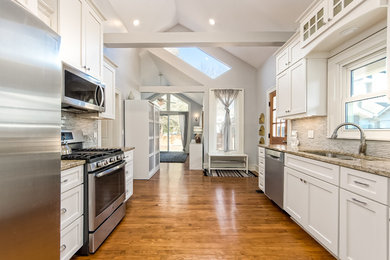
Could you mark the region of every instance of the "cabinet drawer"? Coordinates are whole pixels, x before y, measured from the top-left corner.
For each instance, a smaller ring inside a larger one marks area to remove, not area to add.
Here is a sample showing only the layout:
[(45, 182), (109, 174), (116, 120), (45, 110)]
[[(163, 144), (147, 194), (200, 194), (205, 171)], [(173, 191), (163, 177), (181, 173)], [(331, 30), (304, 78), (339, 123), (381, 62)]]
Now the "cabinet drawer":
[(340, 167), (339, 166), (314, 160), (298, 156), (287, 154), (286, 156), (285, 165), (291, 168), (299, 171), (311, 176), (322, 180), (338, 186), (339, 184), (339, 171)]
[(60, 246), (60, 259), (63, 260), (67, 260), (69, 259), (81, 248), (83, 239), (83, 217), (80, 217), (67, 227), (63, 230), (61, 231)]
[(132, 179), (126, 182), (126, 193), (125, 191), (126, 201), (129, 198), (133, 195), (133, 181)]
[(60, 208), (61, 225), (61, 229), (63, 229), (71, 223), (82, 215), (83, 215), (83, 185), (80, 185), (76, 187), (61, 194), (61, 204)]
[(83, 183), (83, 166), (79, 166), (61, 172), (61, 193), (71, 189)]
[(341, 168), (340, 186), (345, 189), (384, 204), (388, 204), (388, 178), (348, 168), (342, 167)]
[(265, 148), (259, 147), (258, 148), (258, 156), (260, 157), (264, 157), (265, 153)]
[(260, 167), (260, 165), (258, 171), (259, 175), (264, 176), (265, 171), (264, 167)]
[(259, 167), (261, 164), (264, 168), (265, 162), (265, 158), (263, 157), (258, 157), (258, 161)]
[(134, 150), (130, 151), (124, 153), (126, 162), (130, 162), (131, 161), (132, 163), (133, 159), (134, 154), (133, 156), (133, 151)]

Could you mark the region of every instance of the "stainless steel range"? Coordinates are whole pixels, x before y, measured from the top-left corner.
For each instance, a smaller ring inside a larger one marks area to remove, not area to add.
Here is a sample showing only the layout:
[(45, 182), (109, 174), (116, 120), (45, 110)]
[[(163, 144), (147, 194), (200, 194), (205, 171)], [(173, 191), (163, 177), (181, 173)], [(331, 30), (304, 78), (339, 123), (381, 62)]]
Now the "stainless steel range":
[(88, 242), (88, 248), (90, 253), (94, 253), (118, 224), (125, 215), (125, 204), (123, 203), (125, 199), (125, 163), (123, 150), (117, 149), (72, 149), (72, 154), (62, 156), (62, 160), (84, 160), (87, 162), (86, 167), (88, 183), (87, 187), (88, 191), (86, 192), (87, 198), (85, 201), (87, 205), (86, 209), (88, 213)]

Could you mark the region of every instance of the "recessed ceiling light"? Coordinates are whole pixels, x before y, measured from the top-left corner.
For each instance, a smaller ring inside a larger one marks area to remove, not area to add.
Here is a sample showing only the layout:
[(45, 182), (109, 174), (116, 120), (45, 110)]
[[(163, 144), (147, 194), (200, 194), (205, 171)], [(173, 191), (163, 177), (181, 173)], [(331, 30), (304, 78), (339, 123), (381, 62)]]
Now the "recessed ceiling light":
[(212, 18), (209, 19), (209, 24), (213, 26), (214, 24), (215, 26), (215, 20)]
[(134, 19), (136, 20), (133, 20), (133, 25), (135, 26), (139, 26), (140, 22), (138, 19)]

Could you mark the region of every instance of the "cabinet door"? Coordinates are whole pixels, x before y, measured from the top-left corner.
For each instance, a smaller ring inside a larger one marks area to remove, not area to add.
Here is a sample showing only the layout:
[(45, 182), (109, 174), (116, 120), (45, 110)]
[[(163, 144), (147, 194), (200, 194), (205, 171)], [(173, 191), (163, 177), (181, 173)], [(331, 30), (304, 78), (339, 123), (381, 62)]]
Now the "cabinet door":
[(103, 46), (102, 37), (102, 22), (93, 10), (86, 4), (85, 29), (85, 46), (86, 72), (95, 78), (100, 79), (102, 74), (102, 50)]
[(304, 183), (303, 179), (305, 175), (301, 173), (291, 169), (285, 166), (284, 171), (284, 210), (301, 225), (305, 226), (307, 222), (308, 195), (308, 186)]
[[(318, 5), (310, 14), (306, 20), (302, 23), (301, 24), (301, 31), (303, 47), (318, 36), (319, 35), (325, 30), (326, 26), (325, 26), (327, 21), (328, 15), (327, 16), (328, 5), (327, 1), (323, 0), (325, 1), (320, 1)], [(335, 0), (330, 0), (333, 1), (337, 1)]]
[(365, 0), (328, 0), (329, 4), (329, 20), (333, 23), (341, 18), (357, 6)]
[(289, 65), (289, 51), (287, 47), (285, 50), (276, 56), (276, 74), (278, 74), (287, 69)]
[(303, 53), (301, 47), (301, 42), (298, 36), (293, 42), (292, 41), (289, 48), (290, 56), (290, 64), (292, 65), (298, 61), (302, 58), (303, 58)]
[(388, 228), (387, 219), (387, 207), (383, 205), (350, 192), (340, 189), (340, 246), (339, 255), (340, 259), (351, 260), (362, 260), (373, 259), (378, 260), (387, 259), (387, 232)]
[(290, 110), (290, 87), (289, 72), (288, 70), (276, 76), (276, 86), (277, 96), (276, 94), (277, 100), (277, 116), (280, 117), (288, 115), (288, 111)]
[(306, 112), (306, 60), (302, 58), (302, 60), (295, 64), (289, 68), (290, 74), (289, 85), (290, 83), (290, 93), (291, 97), (290, 98), (291, 106), (289, 110), (288, 115), (293, 115), (302, 113)]
[(105, 62), (103, 66), (103, 80), (105, 84), (105, 112), (101, 113), (101, 117), (111, 119), (115, 119), (115, 69), (111, 66)]
[(60, 51), (62, 60), (71, 65), (79, 69), (83, 69), (84, 59), (82, 54), (83, 52), (83, 42), (84, 38), (82, 33), (83, 21), (83, 0), (60, 0), (59, 5), (59, 33), (61, 36), (61, 49)]
[(309, 233), (319, 241), (334, 254), (338, 255), (338, 220), (339, 214), (338, 210), (339, 194), (339, 189), (338, 187), (308, 176), (304, 178), (304, 182), (308, 185), (308, 209), (307, 226), (305, 227)]

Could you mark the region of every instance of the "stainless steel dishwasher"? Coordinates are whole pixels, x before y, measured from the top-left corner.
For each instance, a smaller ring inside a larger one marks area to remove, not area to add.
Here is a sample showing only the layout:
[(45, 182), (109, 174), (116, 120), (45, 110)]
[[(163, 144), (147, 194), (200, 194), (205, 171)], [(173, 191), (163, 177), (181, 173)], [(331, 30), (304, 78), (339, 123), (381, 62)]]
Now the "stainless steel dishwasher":
[(266, 149), (265, 158), (265, 193), (267, 197), (276, 203), (279, 207), (283, 209), (283, 202), (284, 180), (284, 153), (268, 149)]

